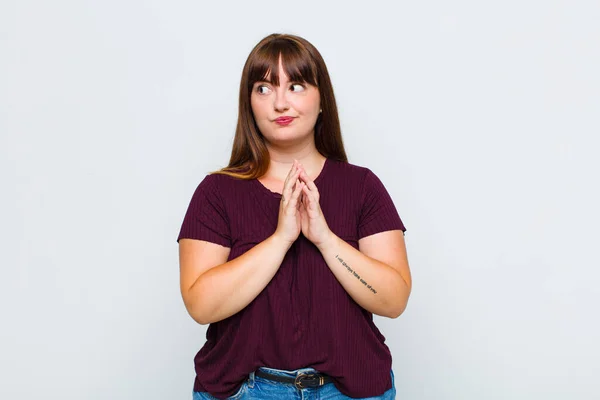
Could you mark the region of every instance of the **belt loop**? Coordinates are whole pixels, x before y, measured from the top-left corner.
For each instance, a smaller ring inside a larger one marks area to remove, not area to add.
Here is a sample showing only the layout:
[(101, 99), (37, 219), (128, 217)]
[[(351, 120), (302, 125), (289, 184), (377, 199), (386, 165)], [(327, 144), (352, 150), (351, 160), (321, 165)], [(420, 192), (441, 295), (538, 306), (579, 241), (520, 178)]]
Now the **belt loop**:
[(254, 388), (255, 378), (255, 373), (254, 371), (249, 374), (248, 385), (249, 388)]

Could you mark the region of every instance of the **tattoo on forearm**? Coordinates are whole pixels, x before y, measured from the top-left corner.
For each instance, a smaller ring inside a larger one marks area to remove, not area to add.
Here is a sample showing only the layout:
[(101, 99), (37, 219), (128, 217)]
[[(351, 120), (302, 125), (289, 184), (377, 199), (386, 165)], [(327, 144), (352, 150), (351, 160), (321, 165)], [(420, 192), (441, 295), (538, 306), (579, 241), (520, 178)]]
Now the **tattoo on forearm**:
[(355, 277), (372, 292), (376, 295), (377, 291), (363, 279), (348, 265), (344, 262), (344, 260), (337, 255), (336, 254), (336, 259)]

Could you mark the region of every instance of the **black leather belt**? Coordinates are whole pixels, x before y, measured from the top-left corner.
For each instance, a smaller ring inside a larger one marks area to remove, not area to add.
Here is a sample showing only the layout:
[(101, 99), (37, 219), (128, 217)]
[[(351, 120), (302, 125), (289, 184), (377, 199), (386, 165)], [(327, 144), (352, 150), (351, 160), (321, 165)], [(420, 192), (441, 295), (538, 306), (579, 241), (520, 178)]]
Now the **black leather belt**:
[(291, 377), (268, 373), (268, 372), (259, 369), (255, 372), (255, 376), (274, 381), (285, 383), (294, 384), (298, 389), (302, 389), (310, 387), (319, 387), (331, 382), (331, 378), (327, 375), (313, 372), (305, 373), (300, 373), (295, 377)]

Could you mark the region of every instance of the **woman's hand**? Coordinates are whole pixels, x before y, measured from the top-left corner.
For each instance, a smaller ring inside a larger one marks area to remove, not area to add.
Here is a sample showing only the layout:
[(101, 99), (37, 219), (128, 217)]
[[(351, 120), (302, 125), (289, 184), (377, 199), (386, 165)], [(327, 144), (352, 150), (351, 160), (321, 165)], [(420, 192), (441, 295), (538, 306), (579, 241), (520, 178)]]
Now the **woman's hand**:
[(300, 204), (300, 198), (301, 192), (306, 184), (298, 180), (300, 172), (298, 161), (294, 161), (291, 169), (284, 183), (279, 211), (278, 224), (274, 235), (280, 237), (289, 247), (297, 239), (301, 231), (302, 223), (301, 225)]
[(318, 247), (322, 246), (325, 243), (332, 237), (332, 233), (328, 226), (321, 209), (319, 201), (320, 197), (317, 187), (304, 170), (302, 166), (300, 166), (299, 180), (303, 185), (300, 205), (301, 227), (303, 235)]

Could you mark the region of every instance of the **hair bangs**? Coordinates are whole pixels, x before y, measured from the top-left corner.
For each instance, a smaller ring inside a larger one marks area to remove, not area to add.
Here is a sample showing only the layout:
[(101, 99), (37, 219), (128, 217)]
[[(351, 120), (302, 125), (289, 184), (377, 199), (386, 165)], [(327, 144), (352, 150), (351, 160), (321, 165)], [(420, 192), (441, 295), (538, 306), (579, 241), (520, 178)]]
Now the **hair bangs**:
[(248, 85), (251, 92), (253, 86), (256, 82), (263, 81), (279, 86), (280, 82), (279, 60), (281, 58), (284, 71), (290, 81), (309, 84), (318, 87), (317, 76), (317, 66), (308, 53), (292, 41), (286, 40), (274, 40), (255, 54), (254, 61), (250, 64)]

